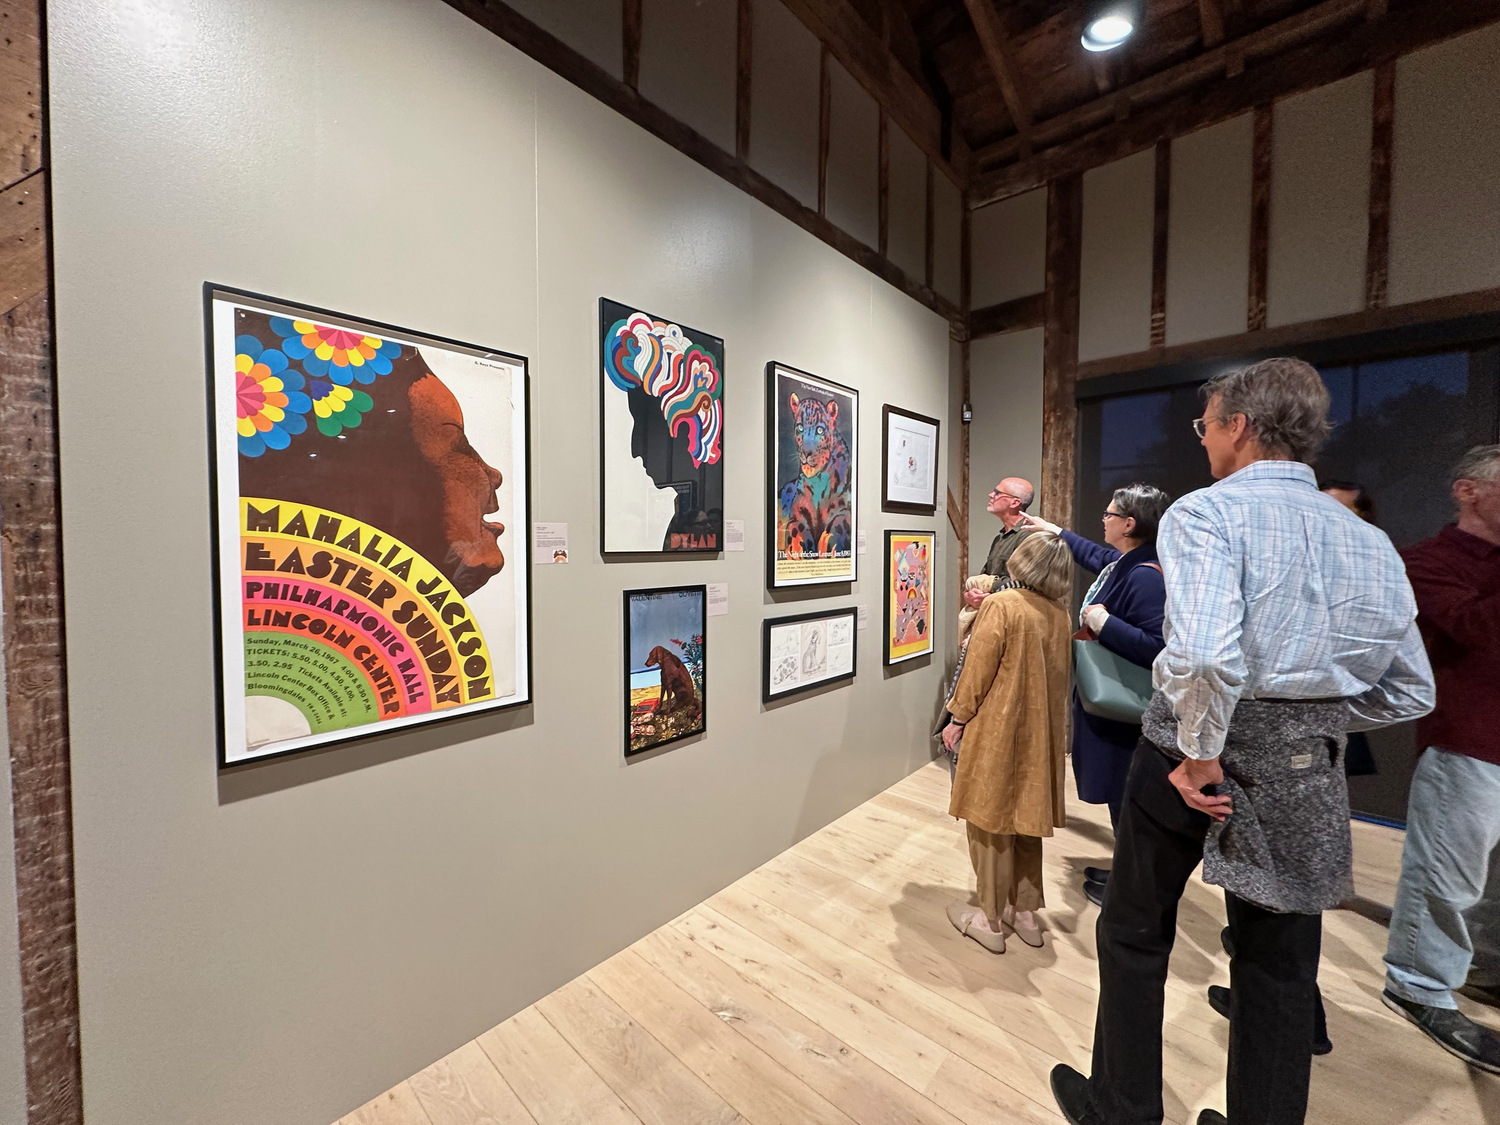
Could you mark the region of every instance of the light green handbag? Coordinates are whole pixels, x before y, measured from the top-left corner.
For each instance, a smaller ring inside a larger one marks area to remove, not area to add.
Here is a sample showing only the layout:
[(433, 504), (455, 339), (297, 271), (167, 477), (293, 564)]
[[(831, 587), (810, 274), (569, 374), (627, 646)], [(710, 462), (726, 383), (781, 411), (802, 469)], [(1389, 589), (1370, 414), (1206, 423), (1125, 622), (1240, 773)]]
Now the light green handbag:
[(1099, 641), (1075, 639), (1073, 643), (1074, 668), (1080, 703), (1085, 712), (1101, 718), (1139, 725), (1153, 691), (1151, 670), (1131, 662), (1107, 649)]

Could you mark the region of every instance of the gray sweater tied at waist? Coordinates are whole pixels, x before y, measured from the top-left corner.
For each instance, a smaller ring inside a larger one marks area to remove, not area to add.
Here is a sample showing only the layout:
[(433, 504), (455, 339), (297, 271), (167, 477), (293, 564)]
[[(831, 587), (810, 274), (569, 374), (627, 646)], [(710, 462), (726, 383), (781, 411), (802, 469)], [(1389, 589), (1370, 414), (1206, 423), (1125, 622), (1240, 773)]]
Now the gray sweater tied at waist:
[[(1272, 911), (1310, 914), (1333, 908), (1354, 894), (1349, 800), (1343, 760), (1349, 711), (1344, 700), (1241, 700), (1233, 712), (1221, 758), (1226, 781), (1221, 792), (1230, 797), (1233, 811), (1227, 820), (1212, 823), (1204, 844), (1204, 880)], [(1157, 691), (1143, 715), (1143, 735), (1172, 758), (1183, 758), (1177, 744), (1176, 720), (1165, 697)]]

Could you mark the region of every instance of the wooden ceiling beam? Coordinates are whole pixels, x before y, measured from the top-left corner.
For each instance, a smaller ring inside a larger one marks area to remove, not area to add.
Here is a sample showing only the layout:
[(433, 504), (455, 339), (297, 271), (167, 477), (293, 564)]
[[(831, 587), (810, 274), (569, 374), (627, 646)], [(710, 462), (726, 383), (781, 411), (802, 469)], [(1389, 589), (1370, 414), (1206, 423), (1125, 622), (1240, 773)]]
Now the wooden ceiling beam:
[(1030, 148), (1033, 117), (1020, 77), (1020, 72), (1011, 49), (1008, 36), (998, 19), (991, 0), (964, 0), (990, 68), (996, 79), (1008, 111), (1015, 126), (1020, 147), (1023, 152)]
[[(1042, 150), (1023, 160), (1012, 138), (975, 154), (980, 167), (969, 188), (976, 207), (1039, 187), (1053, 179), (1116, 160), (1170, 138), (1246, 112), (1257, 105), (1330, 83), (1421, 48), (1500, 20), (1500, 0), (1432, 0), (1375, 20), (1366, 20), (1367, 0), (1327, 0), (1318, 6), (1222, 46), (1058, 117), (1036, 123), (1033, 141)], [(1237, 77), (1222, 77), (1228, 51), (1237, 50), (1248, 65)], [(1116, 102), (1123, 97), (1134, 109), (1125, 121), (1115, 121)], [(1009, 158), (1015, 162), (994, 169), (996, 158)], [(1342, 28), (1337, 38), (1324, 34)]]
[(1223, 18), (1219, 8), (1218, 0), (1198, 0), (1198, 5), (1203, 44), (1205, 48), (1214, 48), (1224, 40), (1224, 27)]
[(944, 150), (945, 123), (941, 112), (926, 89), (912, 76), (848, 0), (784, 0), (787, 8), (825, 45), (831, 54), (886, 111), (939, 169), (962, 190), (966, 185), (971, 165), (970, 151), (962, 137), (950, 129), (947, 154)]

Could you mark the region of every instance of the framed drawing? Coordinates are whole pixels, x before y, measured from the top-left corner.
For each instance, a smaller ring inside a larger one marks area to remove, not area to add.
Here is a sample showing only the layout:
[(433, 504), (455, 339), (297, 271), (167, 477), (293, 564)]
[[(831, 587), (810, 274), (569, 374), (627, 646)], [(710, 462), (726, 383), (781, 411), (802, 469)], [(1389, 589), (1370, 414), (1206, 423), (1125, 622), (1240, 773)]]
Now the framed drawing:
[(667, 744), (706, 731), (706, 585), (624, 591), (626, 684), (625, 723), (625, 752), (627, 756)]
[(932, 652), (934, 647), (932, 632), (932, 578), (936, 536), (932, 531), (889, 531), (885, 533), (884, 662), (888, 667)]
[(599, 304), (601, 377), (601, 548), (602, 554), (716, 552), (723, 546), (723, 340), (601, 297)]
[(885, 404), (882, 413), (882, 510), (934, 516), (937, 506), (937, 475), (940, 424), (938, 420)]
[(856, 628), (857, 606), (838, 610), (766, 619), (763, 624), (763, 702), (767, 703), (821, 686), (853, 679), (856, 673)]
[(767, 367), (768, 585), (773, 588), (852, 582), (856, 579), (858, 391), (772, 361)]
[(523, 704), (531, 699), (528, 374), (523, 357), (210, 284), (204, 287), (214, 508), (215, 609), (220, 765), (227, 766), (470, 713)]

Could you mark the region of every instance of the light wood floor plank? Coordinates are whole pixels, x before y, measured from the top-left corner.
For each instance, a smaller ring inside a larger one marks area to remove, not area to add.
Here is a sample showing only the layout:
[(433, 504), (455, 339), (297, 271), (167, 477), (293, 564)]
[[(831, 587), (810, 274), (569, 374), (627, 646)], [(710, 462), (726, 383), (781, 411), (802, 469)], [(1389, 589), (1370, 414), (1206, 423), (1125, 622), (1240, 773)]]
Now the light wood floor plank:
[(645, 1125), (673, 1125), (678, 1122), (692, 1122), (707, 1125), (736, 1125), (744, 1119), (586, 976), (577, 979), (538, 1002), (536, 1008)]
[(477, 1042), (539, 1125), (640, 1125), (640, 1121), (533, 1005), (479, 1037)]
[(409, 1084), (403, 1082), (340, 1120), (339, 1125), (432, 1125)]
[(476, 1041), (472, 1041), (410, 1078), (409, 1083), (433, 1125), (534, 1125), (534, 1120)]

